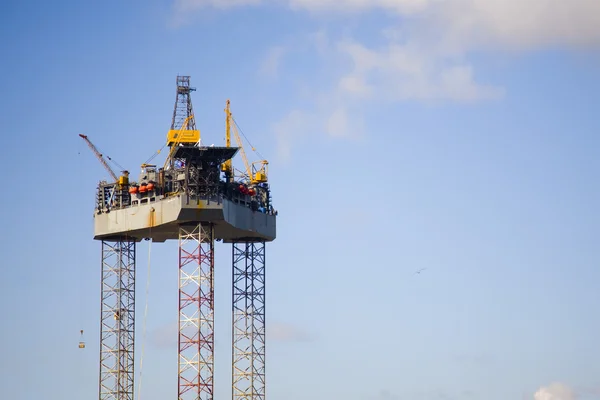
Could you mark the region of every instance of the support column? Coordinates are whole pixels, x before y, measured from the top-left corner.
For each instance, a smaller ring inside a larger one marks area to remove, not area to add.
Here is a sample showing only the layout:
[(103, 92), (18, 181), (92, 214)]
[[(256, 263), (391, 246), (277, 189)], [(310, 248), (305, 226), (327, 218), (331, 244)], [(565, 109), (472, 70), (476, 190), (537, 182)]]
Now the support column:
[(102, 241), (101, 323), (100, 346), (100, 367), (99, 400), (134, 400), (134, 338), (135, 316), (135, 241), (121, 240), (116, 242)]
[(179, 328), (178, 389), (178, 400), (213, 400), (214, 340), (214, 247), (213, 228), (212, 224), (198, 224), (191, 226), (181, 226), (179, 230)]
[(265, 243), (247, 243), (233, 243), (233, 368), (232, 400), (265, 400), (265, 334), (266, 330), (265, 321)]

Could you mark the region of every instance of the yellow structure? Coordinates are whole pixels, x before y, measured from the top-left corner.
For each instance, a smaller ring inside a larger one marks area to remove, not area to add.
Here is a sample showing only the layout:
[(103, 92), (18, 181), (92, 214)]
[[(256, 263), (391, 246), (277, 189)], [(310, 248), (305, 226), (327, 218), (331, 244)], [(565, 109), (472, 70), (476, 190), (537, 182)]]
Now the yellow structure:
[[(234, 136), (238, 145), (246, 170), (246, 176), (250, 184), (265, 183), (268, 181), (268, 174), (267, 170), (268, 166), (268, 160), (263, 160), (257, 161), (250, 164), (246, 155), (236, 124), (230, 111), (230, 100), (227, 100), (225, 109), (226, 117), (226, 147), (231, 147), (231, 130), (233, 127)], [(231, 160), (227, 160), (221, 167), (222, 171), (231, 174), (233, 177)], [(260, 166), (256, 167), (257, 163)]]
[(177, 143), (177, 144), (181, 143), (186, 144), (198, 143), (200, 139), (200, 130), (191, 130), (183, 129), (181, 130), (169, 130), (167, 136), (167, 145), (170, 146)]

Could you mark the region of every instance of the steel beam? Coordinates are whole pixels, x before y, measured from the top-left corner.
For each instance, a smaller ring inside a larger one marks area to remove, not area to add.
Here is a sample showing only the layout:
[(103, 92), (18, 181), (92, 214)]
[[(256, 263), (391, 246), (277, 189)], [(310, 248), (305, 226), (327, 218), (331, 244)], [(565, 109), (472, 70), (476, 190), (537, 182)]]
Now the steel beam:
[(178, 400), (213, 400), (214, 341), (214, 229), (212, 224), (198, 224), (190, 226), (180, 226), (179, 231), (179, 328), (178, 389)]
[(134, 339), (135, 317), (135, 241), (122, 240), (115, 242), (102, 241), (101, 315), (99, 400), (134, 400)]
[(233, 243), (232, 247), (233, 265), (233, 357), (232, 361), (233, 367), (232, 400), (265, 400), (265, 335), (266, 331), (265, 318), (265, 243), (244, 243)]

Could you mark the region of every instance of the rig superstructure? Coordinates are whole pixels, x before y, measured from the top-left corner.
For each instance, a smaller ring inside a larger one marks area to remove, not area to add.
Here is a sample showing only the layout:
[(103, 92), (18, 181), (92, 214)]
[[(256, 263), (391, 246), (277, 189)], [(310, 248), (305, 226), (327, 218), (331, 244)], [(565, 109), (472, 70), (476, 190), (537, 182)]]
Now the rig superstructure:
[[(178, 76), (176, 98), (171, 127), (167, 134), (168, 155), (162, 167), (147, 163), (142, 164), (138, 180), (132, 180), (128, 170), (117, 175), (104, 160), (103, 156), (85, 135), (81, 135), (111, 175), (112, 181), (99, 181), (94, 218), (94, 238), (102, 243), (102, 277), (99, 400), (134, 400), (135, 271), (136, 243), (145, 239), (159, 242), (179, 240), (179, 283), (178, 400), (213, 400), (214, 340), (214, 248), (216, 240), (232, 244), (233, 291), (232, 342), (232, 400), (265, 399), (265, 243), (276, 239), (276, 213), (272, 203), (266, 160), (249, 163), (231, 113), (229, 99), (226, 104), (226, 147), (202, 146), (200, 131), (196, 128), (191, 99), (190, 76)], [(236, 174), (231, 160), (239, 152), (242, 156), (246, 170)], [(231, 130), (239, 146), (231, 147)]]

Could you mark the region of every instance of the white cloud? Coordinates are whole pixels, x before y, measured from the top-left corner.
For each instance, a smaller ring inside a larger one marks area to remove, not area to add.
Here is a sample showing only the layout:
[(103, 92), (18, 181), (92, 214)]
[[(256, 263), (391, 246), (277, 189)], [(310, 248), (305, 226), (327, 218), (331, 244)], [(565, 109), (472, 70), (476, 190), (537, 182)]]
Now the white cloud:
[(365, 82), (365, 78), (359, 74), (349, 74), (342, 77), (339, 82), (339, 88), (340, 90), (349, 94), (358, 96), (363, 97), (369, 97), (373, 92), (373, 88)]
[(287, 3), (292, 10), (308, 10), (314, 12), (342, 14), (377, 9), (386, 10), (399, 17), (398, 26), (408, 27), (411, 35), (429, 36), (449, 46), (465, 49), (482, 46), (495, 45), (519, 49), (525, 49), (540, 46), (600, 45), (600, 0), (570, 0), (566, 1), (550, 0), (355, 0), (175, 0), (174, 7), (176, 13), (186, 13), (209, 7), (221, 9), (252, 5)]
[(260, 69), (261, 74), (270, 78), (275, 78), (277, 77), (281, 61), (287, 50), (284, 46), (274, 46), (268, 50), (267, 56), (264, 59)]
[(174, 0), (173, 11), (170, 22), (171, 26), (178, 27), (184, 25), (190, 22), (194, 13), (206, 8), (211, 8), (225, 10), (242, 6), (255, 6), (261, 4), (263, 0)]
[(302, 342), (309, 341), (313, 339), (308, 333), (298, 326), (287, 323), (278, 322), (274, 322), (269, 324), (266, 330), (268, 339), (271, 340), (291, 342)]
[(201, 9), (210, 7), (220, 9), (228, 9), (241, 6), (252, 5), (257, 5), (261, 3), (261, 0), (175, 0), (175, 9), (181, 11), (193, 11)]
[(520, 1), (516, 0), (453, 0), (445, 2), (443, 6), (431, 13), (431, 23), (437, 23), (459, 46), (496, 45), (519, 49), (526, 49), (539, 46), (600, 44), (600, 3), (596, 0), (571, 0), (567, 1), (541, 0)]
[(370, 8), (382, 8), (394, 11), (400, 13), (413, 13), (425, 9), (433, 0), (289, 0), (290, 7), (293, 9), (305, 9), (313, 11), (342, 12), (354, 12), (363, 11)]
[(241, 6), (275, 3), (287, 3), (292, 10), (304, 10), (339, 14), (377, 9), (387, 10), (402, 18), (398, 23), (404, 25), (408, 23), (419, 30), (435, 35), (443, 34), (443, 40), (454, 45), (469, 46), (484, 44), (492, 44), (505, 45), (517, 48), (528, 48), (543, 45), (598, 45), (600, 41), (600, 2), (596, 0), (571, 0), (565, 1), (547, 0), (355, 0), (175, 0), (175, 10), (187, 12), (209, 7), (224, 9)]
[[(352, 0), (290, 0), (291, 8), (304, 10), (340, 13), (362, 11), (369, 9), (385, 9), (405, 18), (399, 23), (412, 25), (423, 33), (442, 35), (444, 40), (455, 45), (467, 47), (480, 44), (496, 44), (522, 48), (544, 45), (587, 45), (600, 43), (600, 2), (596, 0), (571, 0), (567, 1), (545, 0)], [(417, 17), (406, 21), (406, 17)]]
[(280, 162), (286, 162), (290, 159), (292, 145), (299, 139), (300, 139), (312, 130), (312, 117), (307, 113), (301, 110), (296, 109), (291, 111), (279, 121), (274, 124), (272, 128), (276, 137), (276, 151)]
[(326, 125), (326, 130), (328, 134), (334, 137), (341, 137), (345, 136), (349, 130), (349, 125), (347, 112), (345, 108), (341, 107), (337, 107), (328, 117)]
[(361, 101), (353, 101), (353, 99), (345, 98), (343, 91), (330, 88), (307, 90), (306, 96), (313, 99), (313, 105), (305, 109), (294, 109), (289, 112), (280, 120), (272, 125), (272, 130), (275, 134), (278, 158), (280, 163), (288, 162), (292, 155), (292, 148), (301, 141), (319, 141), (323, 135), (335, 138), (341, 138), (359, 140), (364, 137), (365, 129), (363, 117), (358, 109), (361, 105)]
[(543, 387), (536, 391), (533, 397), (534, 400), (576, 400), (575, 393), (567, 386), (563, 384), (559, 383), (554, 383), (548, 386)]
[(330, 46), (329, 38), (327, 34), (324, 30), (319, 30), (309, 35), (309, 39), (311, 43), (316, 49), (319, 55), (324, 56)]
[[(489, 53), (536, 50), (546, 48), (581, 48), (600, 45), (600, 0), (290, 0), (176, 0), (176, 10), (186, 15), (203, 7), (227, 8), (245, 5), (286, 5), (292, 10), (313, 13), (342, 15), (352, 13), (356, 17), (367, 10), (386, 10), (392, 18), (389, 26), (381, 28), (381, 43), (368, 45), (355, 38), (336, 39), (321, 31), (312, 36), (313, 54), (317, 54), (323, 66), (335, 66), (337, 74), (329, 79), (330, 87), (325, 87), (313, 77), (307, 78), (314, 83), (312, 97), (316, 99), (313, 110), (293, 110), (275, 126), (280, 157), (289, 158), (292, 145), (297, 139), (308, 134), (324, 133), (336, 137), (355, 137), (349, 130), (356, 130), (357, 122), (361, 120), (360, 111), (367, 102), (422, 101), (446, 101), (471, 102), (499, 99), (506, 95), (500, 83), (489, 83), (482, 80), (470, 58), (473, 52)], [(298, 50), (298, 46), (273, 47), (262, 65), (261, 73), (276, 75), (284, 53)]]
[(471, 65), (465, 62), (449, 59), (432, 52), (430, 47), (414, 45), (410, 43), (398, 44), (393, 42), (381, 48), (370, 49), (357, 42), (344, 42), (339, 45), (340, 52), (348, 56), (352, 61), (353, 67), (351, 71), (340, 79), (339, 89), (347, 95), (368, 97), (374, 93), (381, 99), (391, 101), (412, 99), (423, 100), (449, 100), (466, 101), (494, 99), (503, 96), (503, 89), (476, 83)]

